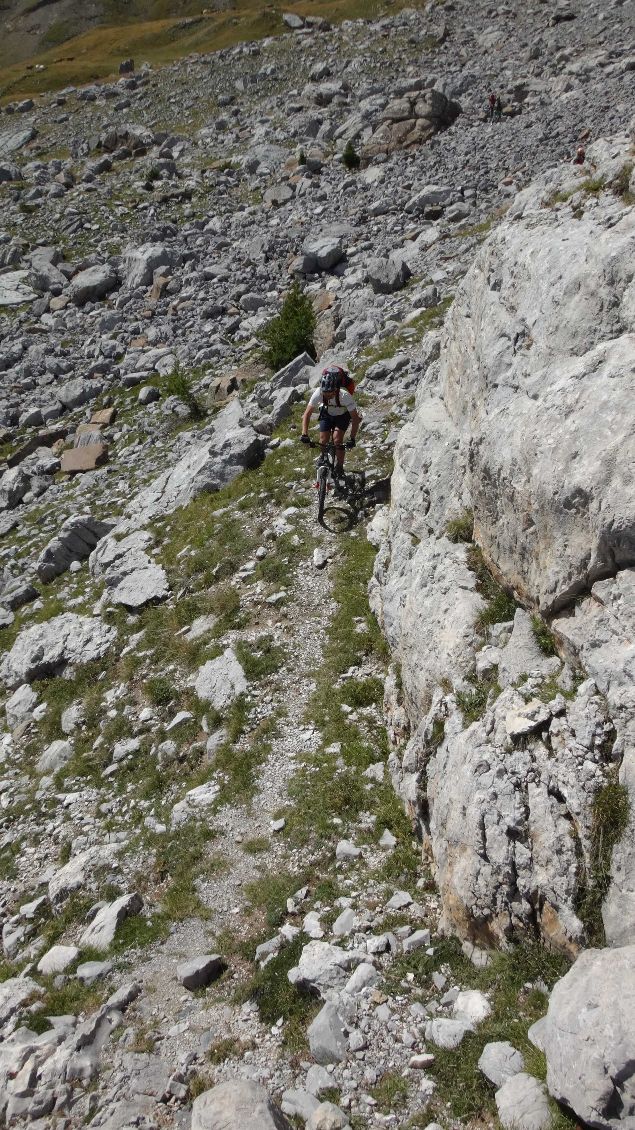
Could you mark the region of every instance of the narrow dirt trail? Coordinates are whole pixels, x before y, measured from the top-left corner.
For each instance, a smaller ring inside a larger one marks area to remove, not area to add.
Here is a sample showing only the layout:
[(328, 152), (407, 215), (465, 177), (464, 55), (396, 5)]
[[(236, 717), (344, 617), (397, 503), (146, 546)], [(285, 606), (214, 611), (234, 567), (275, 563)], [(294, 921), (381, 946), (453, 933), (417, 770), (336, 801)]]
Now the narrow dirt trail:
[[(291, 1087), (294, 1077), (284, 1058), (272, 1054), (271, 1043), (280, 1044), (282, 1034), (260, 1024), (255, 1005), (231, 1005), (231, 992), (215, 1002), (184, 991), (174, 975), (177, 962), (201, 954), (219, 951), (218, 938), (243, 936), (253, 930), (253, 910), (246, 890), (261, 874), (278, 875), (299, 872), (311, 863), (312, 849), (294, 847), (285, 836), (272, 831), (272, 821), (289, 803), (288, 785), (301, 764), (321, 747), (322, 736), (308, 714), (326, 636), (339, 607), (333, 596), (333, 580), (347, 544), (344, 539), (365, 537), (365, 516), (354, 522), (343, 504), (329, 496), (324, 526), (318, 526), (313, 476), (296, 481), (287, 507), (272, 515), (272, 521), (287, 524), (303, 547), (284, 601), (278, 606), (268, 605), (258, 585), (239, 584), (241, 603), (272, 636), (285, 655), (282, 667), (263, 681), (253, 695), (258, 719), (276, 719), (276, 727), (268, 741), (269, 749), (259, 771), (254, 796), (246, 802), (226, 803), (209, 818), (219, 835), (210, 843), (209, 854), (219, 860), (218, 871), (197, 881), (198, 894), (209, 913), (209, 919), (191, 918), (173, 925), (167, 941), (144, 956), (133, 972), (143, 991), (129, 1018), (135, 1020), (137, 1035), (131, 1046), (146, 1051), (138, 1032), (161, 1033), (160, 1046), (152, 1049), (172, 1064), (185, 1063), (206, 1044), (229, 1038), (252, 1041), (258, 1047), (259, 1074), (267, 1073), (266, 1063), (277, 1062), (278, 1082)], [(350, 465), (371, 467), (379, 447), (378, 439), (386, 406), (378, 403), (378, 419), (367, 432)], [(316, 545), (328, 559), (326, 565), (316, 569), (312, 557)], [(267, 845), (263, 854), (251, 854), (244, 846), (258, 840)], [(250, 738), (249, 730), (236, 745), (243, 748)]]

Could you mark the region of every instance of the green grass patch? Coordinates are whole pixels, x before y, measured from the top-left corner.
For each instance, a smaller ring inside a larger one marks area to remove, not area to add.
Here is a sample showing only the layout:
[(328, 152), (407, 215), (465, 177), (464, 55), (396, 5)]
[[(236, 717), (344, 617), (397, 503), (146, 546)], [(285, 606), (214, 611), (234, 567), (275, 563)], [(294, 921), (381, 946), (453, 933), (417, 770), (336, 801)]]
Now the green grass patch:
[(254, 856), (266, 853), (270, 847), (270, 840), (266, 837), (253, 837), (243, 842), (242, 847), (243, 850), (246, 854)]
[(471, 543), (473, 539), (474, 525), (474, 518), (472, 510), (466, 510), (448, 521), (445, 528), (445, 536), (453, 543)]
[(52, 1027), (47, 1017), (69, 1015), (79, 1016), (94, 1013), (101, 1005), (105, 998), (104, 990), (94, 985), (88, 987), (76, 978), (70, 977), (59, 987), (54, 986), (54, 977), (40, 978), (46, 992), (41, 999), (42, 1010), (30, 1014), (28, 1018), (28, 1028), (39, 1033), (46, 1031)]
[(464, 727), (467, 727), (482, 717), (490, 701), (494, 701), (502, 691), (495, 676), (493, 675), (488, 678), (478, 680), (475, 675), (467, 681), (471, 684), (471, 689), (456, 692), (456, 699), (463, 718)]
[(287, 900), (304, 885), (303, 874), (290, 872), (265, 873), (244, 887), (244, 893), (250, 904), (263, 912), (267, 926), (270, 930), (274, 930), (284, 922), (287, 914), (286, 906)]
[(170, 921), (180, 921), (193, 916), (208, 917), (207, 908), (202, 904), (196, 886), (196, 879), (216, 873), (222, 865), (217, 856), (209, 852), (209, 846), (216, 836), (215, 830), (202, 820), (189, 820), (173, 832), (165, 832), (156, 837), (155, 848), (154, 879), (164, 885), (161, 901), (163, 911)]
[(383, 700), (384, 685), (383, 680), (377, 677), (371, 677), (364, 679), (347, 679), (342, 685), (342, 699), (350, 706), (355, 708), (379, 705)]
[(550, 657), (557, 656), (558, 652), (555, 637), (540, 616), (533, 615), (531, 619), (533, 634), (540, 649), (545, 655)]
[(597, 791), (593, 804), (593, 816), (589, 870), (583, 892), (576, 908), (585, 928), (589, 945), (601, 947), (606, 942), (601, 910), (610, 884), (613, 850), (623, 837), (628, 826), (630, 813), (630, 802), (627, 788), (614, 778)]
[(486, 602), (486, 607), (478, 614), (475, 627), (482, 633), (489, 625), (513, 620), (517, 606), (516, 601), (493, 576), (485, 561), (480, 547), (472, 544), (467, 551), (467, 565), (475, 573), (477, 580), (476, 588)]
[(257, 970), (241, 994), (247, 999), (256, 1001), (263, 1024), (272, 1025), (282, 1016), (284, 1023), (284, 1043), (290, 1050), (299, 1051), (307, 1047), (306, 1030), (312, 1019), (322, 1006), (322, 1002), (314, 996), (290, 983), (287, 976), (290, 969), (297, 965), (304, 945), (303, 939), (300, 935), (289, 945), (285, 947), (261, 969)]
[(378, 1110), (382, 1113), (389, 1114), (404, 1107), (407, 1103), (409, 1092), (409, 1082), (396, 1071), (387, 1071), (381, 1077), (378, 1082), (371, 1090), (371, 1095), (376, 1101)]
[(463, 954), (458, 939), (444, 938), (435, 943), (433, 956), (421, 951), (397, 959), (389, 969), (387, 991), (397, 991), (406, 973), (414, 974), (414, 984), (432, 997), (436, 991), (431, 982), (431, 973), (441, 968), (450, 975), (452, 984), (476, 988), (488, 994), (493, 1012), (473, 1034), (468, 1034), (454, 1052), (434, 1047), (435, 1062), (428, 1070), (437, 1083), (437, 1099), (448, 1104), (453, 1118), (461, 1121), (495, 1116), (494, 1088), (480, 1071), (477, 1064), (485, 1044), (491, 1041), (509, 1040), (525, 1057), (525, 1069), (540, 1078), (545, 1076), (545, 1059), (527, 1039), (527, 1029), (546, 1012), (548, 998), (541, 990), (525, 987), (541, 981), (549, 991), (570, 966), (568, 960), (538, 945), (514, 946), (507, 952), (492, 952), (490, 965), (484, 969), (476, 969)]
[(284, 662), (284, 650), (275, 644), (271, 636), (267, 635), (258, 639), (254, 646), (242, 641), (237, 642), (234, 649), (248, 680), (259, 680), (277, 672), (282, 666)]
[(402, 325), (396, 333), (388, 336), (376, 345), (367, 347), (364, 351), (360, 360), (355, 367), (359, 381), (363, 378), (370, 367), (380, 361), (390, 359), (399, 351), (406, 351), (414, 344), (418, 344), (429, 331), (441, 325), (452, 302), (452, 297), (447, 297), (436, 306), (424, 310), (407, 324)]

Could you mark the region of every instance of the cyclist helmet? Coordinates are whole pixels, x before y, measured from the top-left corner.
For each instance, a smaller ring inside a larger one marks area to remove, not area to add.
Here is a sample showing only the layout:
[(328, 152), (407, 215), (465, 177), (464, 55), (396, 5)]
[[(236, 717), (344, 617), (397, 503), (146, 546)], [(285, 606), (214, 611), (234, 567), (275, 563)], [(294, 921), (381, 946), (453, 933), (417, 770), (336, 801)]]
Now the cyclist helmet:
[(321, 377), (321, 392), (326, 393), (339, 390), (343, 378), (347, 375), (341, 367), (336, 365), (332, 365), (323, 369)]

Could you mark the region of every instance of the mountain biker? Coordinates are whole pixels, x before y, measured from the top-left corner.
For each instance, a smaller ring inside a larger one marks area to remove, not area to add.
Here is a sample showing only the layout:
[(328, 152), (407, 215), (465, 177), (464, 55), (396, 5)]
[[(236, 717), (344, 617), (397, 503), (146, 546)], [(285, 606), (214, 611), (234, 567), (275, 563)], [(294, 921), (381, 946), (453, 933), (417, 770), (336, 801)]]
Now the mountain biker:
[(346, 387), (347, 382), (354, 386), (346, 370), (337, 365), (329, 365), (322, 371), (320, 387), (316, 389), (310, 398), (302, 419), (302, 433), (300, 437), (302, 443), (311, 443), (308, 432), (310, 418), (315, 410), (319, 410), (320, 445), (325, 448), (333, 435), (333, 443), (337, 446), (336, 457), (337, 465), (336, 472), (339, 477), (343, 474), (345, 454), (343, 446), (344, 437), (350, 423), (351, 431), (348, 447), (354, 447), (356, 435), (362, 419), (351, 393)]

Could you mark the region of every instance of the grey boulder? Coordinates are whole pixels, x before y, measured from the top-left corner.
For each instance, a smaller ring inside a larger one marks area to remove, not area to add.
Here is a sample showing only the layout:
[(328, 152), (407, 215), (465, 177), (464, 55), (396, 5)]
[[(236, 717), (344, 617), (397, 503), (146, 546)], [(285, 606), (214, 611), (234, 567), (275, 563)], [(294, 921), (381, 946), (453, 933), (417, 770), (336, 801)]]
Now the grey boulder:
[(496, 1041), (486, 1044), (478, 1062), (478, 1067), (488, 1080), (493, 1083), (496, 1087), (500, 1087), (506, 1080), (523, 1071), (524, 1067), (524, 1058), (508, 1041)]
[(0, 158), (4, 158), (22, 148), (37, 137), (37, 129), (31, 126), (25, 127), (26, 128), (3, 131), (0, 134)]
[(140, 913), (144, 902), (138, 893), (128, 893), (111, 903), (101, 908), (82, 935), (80, 941), (80, 947), (84, 949), (90, 947), (102, 952), (107, 951), (114, 940), (117, 929), (122, 922), (128, 917)]
[(219, 414), (211, 427), (207, 429), (205, 442), (193, 444), (190, 450), (173, 468), (164, 472), (136, 496), (130, 506), (130, 512), (139, 521), (146, 521), (159, 515), (165, 515), (190, 502), (200, 494), (220, 490), (244, 470), (256, 467), (261, 462), (264, 452), (264, 439), (245, 421), (239, 400), (231, 401)]
[(327, 1002), (310, 1025), (307, 1032), (311, 1054), (316, 1062), (323, 1066), (341, 1061), (345, 1058), (347, 1049), (347, 1040), (344, 1022), (335, 1005), (331, 1002)]
[(541, 1082), (532, 1076), (524, 1073), (518, 1073), (507, 1080), (494, 1096), (501, 1124), (505, 1130), (546, 1130), (551, 1124), (551, 1112), (545, 1087)]
[(588, 950), (582, 953), (567, 974), (555, 985), (550, 998), (546, 1020), (541, 1034), (547, 1063), (547, 1082), (550, 1093), (557, 1099), (567, 1104), (585, 1124), (605, 1130), (635, 1125), (635, 944), (613, 949)]
[(410, 269), (404, 259), (391, 257), (386, 259), (375, 258), (371, 259), (367, 267), (367, 278), (374, 292), (382, 294), (391, 294), (403, 288), (411, 275)]
[(307, 265), (307, 270), (328, 271), (337, 265), (344, 257), (344, 252), (341, 237), (326, 234), (308, 238), (303, 245), (303, 255), (310, 261)]
[(0, 511), (15, 509), (30, 489), (30, 480), (22, 468), (18, 466), (7, 470), (0, 480)]
[(197, 695), (201, 701), (208, 702), (215, 710), (220, 711), (227, 709), (238, 696), (246, 691), (248, 686), (244, 671), (235, 654), (231, 648), (227, 648), (223, 655), (207, 662), (199, 669), (194, 686)]
[(291, 1130), (291, 1125), (279, 1108), (274, 1105), (264, 1088), (259, 1084), (247, 1079), (223, 1082), (195, 1098), (192, 1110), (191, 1130)]
[(99, 540), (111, 531), (115, 523), (111, 521), (101, 521), (88, 514), (71, 516), (61, 526), (58, 534), (49, 542), (40, 555), (37, 565), (38, 575), (43, 582), (49, 582), (66, 571), (73, 561), (87, 559)]
[(118, 278), (113, 268), (108, 265), (97, 265), (79, 272), (72, 280), (68, 289), (69, 296), (76, 305), (81, 306), (87, 302), (102, 299), (118, 285)]
[(30, 716), (37, 703), (37, 695), (27, 682), (18, 687), (5, 703), (5, 708), (7, 723), (10, 729), (14, 728), (21, 722)]
[(27, 282), (28, 274), (27, 270), (17, 270), (0, 275), (0, 307), (20, 305), (24, 303), (34, 301), (37, 297), (36, 293)]
[(56, 739), (48, 746), (40, 756), (37, 762), (37, 771), (40, 773), (54, 773), (66, 765), (72, 756), (73, 752), (73, 746), (69, 741), (62, 739)]
[(102, 539), (90, 557), (89, 566), (92, 575), (105, 581), (109, 602), (133, 609), (138, 609), (149, 603), (163, 601), (169, 595), (169, 586), (166, 571), (149, 557), (146, 551), (153, 544), (154, 538), (148, 531), (137, 530), (127, 534), (122, 526), (123, 537), (118, 537), (113, 534)]
[(70, 665), (89, 662), (103, 657), (112, 645), (117, 635), (116, 629), (96, 619), (72, 613), (64, 613), (46, 622), (29, 627), (20, 633), (10, 651), (0, 662), (0, 678), (9, 689), (14, 689), (23, 683), (61, 674)]
[(317, 990), (324, 999), (342, 989), (347, 982), (351, 970), (367, 960), (367, 953), (356, 950), (346, 950), (326, 942), (317, 940), (311, 942), (303, 948), (298, 964), (288, 972), (288, 978), (291, 983), (310, 990)]
[(122, 267), (124, 285), (129, 289), (152, 285), (154, 273), (158, 268), (163, 267), (171, 270), (178, 261), (178, 253), (162, 244), (145, 244), (135, 248), (128, 248), (123, 254)]
[(191, 990), (207, 986), (213, 980), (219, 976), (225, 967), (223, 960), (219, 954), (193, 957), (177, 965), (177, 978), (184, 987)]

